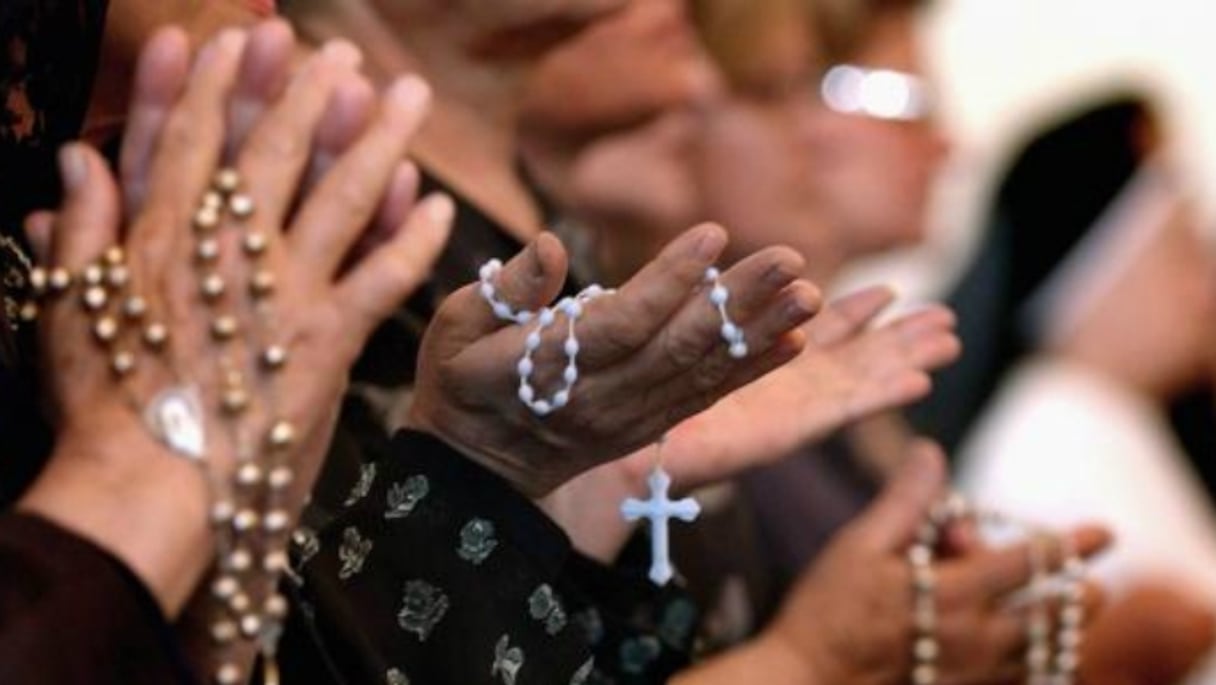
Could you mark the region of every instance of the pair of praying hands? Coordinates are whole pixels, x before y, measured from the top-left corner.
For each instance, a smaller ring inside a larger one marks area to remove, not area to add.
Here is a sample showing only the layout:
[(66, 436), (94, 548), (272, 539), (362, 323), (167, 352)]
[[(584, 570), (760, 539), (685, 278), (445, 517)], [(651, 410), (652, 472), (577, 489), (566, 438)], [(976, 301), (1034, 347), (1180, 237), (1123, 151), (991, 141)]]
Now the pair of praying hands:
[[(41, 263), (65, 273), (79, 272), (118, 246), (126, 256), (128, 292), (137, 294), (146, 318), (164, 327), (159, 353), (139, 354), (122, 378), (112, 373), (110, 356), (76, 296), (45, 300), (39, 323), (42, 359), (58, 439), (48, 468), (19, 505), (91, 540), (121, 559), (143, 580), (171, 619), (183, 610), (213, 562), (211, 493), (198, 468), (155, 437), (142, 416), (155, 395), (185, 385), (198, 394), (204, 451), (214, 481), (228, 480), (247, 459), (225, 429), (226, 413), (248, 406), (258, 436), (279, 418), (295, 429), (270, 434), (273, 446), (286, 452), (278, 486), (290, 486), (272, 525), (294, 522), (320, 467), (349, 369), (368, 335), (425, 277), (446, 240), (453, 213), (452, 201), (440, 195), (416, 201), (417, 170), (403, 158), (428, 106), (429, 90), (417, 77), (403, 77), (379, 95), (357, 72), (360, 56), (350, 44), (331, 43), (292, 70), (295, 41), (286, 23), (268, 22), (249, 31), (223, 30), (191, 56), (186, 36), (176, 28), (159, 31), (141, 54), (117, 182), (97, 152), (81, 144), (68, 145), (60, 155), (66, 197), (58, 211), (33, 214), (26, 228)], [(240, 242), (195, 213), (223, 167), (240, 179), (245, 226), (257, 242)], [(269, 325), (281, 353), (273, 380), (247, 361), (258, 349), (254, 332)], [(248, 378), (238, 404), (215, 377), (214, 368), (225, 363)], [(258, 273), (235, 256), (243, 251), (258, 254)], [(215, 230), (216, 243), (204, 248), (194, 233)], [(199, 273), (205, 268), (219, 278), (200, 287)], [(229, 319), (219, 326), (214, 303), (222, 303)], [(274, 475), (254, 470), (248, 480)]]

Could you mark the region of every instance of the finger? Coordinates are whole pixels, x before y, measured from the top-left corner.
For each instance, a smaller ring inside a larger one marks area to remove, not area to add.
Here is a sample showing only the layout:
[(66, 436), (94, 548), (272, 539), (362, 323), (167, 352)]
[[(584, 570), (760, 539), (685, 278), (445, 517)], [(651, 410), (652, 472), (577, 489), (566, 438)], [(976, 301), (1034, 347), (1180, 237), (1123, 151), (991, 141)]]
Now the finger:
[(120, 153), (119, 166), (127, 216), (132, 217), (138, 213), (146, 195), (153, 155), (160, 135), (174, 103), (185, 84), (189, 67), (190, 55), (189, 39), (183, 31), (177, 28), (165, 28), (156, 32), (141, 52), (134, 78), (132, 104), (129, 110)]
[(380, 322), (400, 305), (427, 277), (435, 261), (441, 253), (451, 229), (455, 208), (451, 198), (442, 194), (435, 194), (423, 200), (392, 239), (379, 246), (354, 266), (339, 286), (335, 295), (338, 302), (349, 303), (346, 313), (350, 318), (347, 326), (352, 338), (361, 342)]
[[(330, 98), (326, 110), (317, 126), (312, 155), (301, 195), (311, 191), (366, 128), (376, 105), (376, 92), (367, 80), (350, 75), (339, 80)], [(390, 224), (393, 229), (400, 225), (401, 220)]]
[[(224, 137), (226, 97), (234, 82), (247, 35), (244, 31), (226, 28), (200, 50), (191, 71), (185, 91), (168, 117), (154, 155), (146, 199), (148, 209), (133, 230), (137, 232), (178, 225), (187, 216), (209, 182), (219, 162)], [(145, 245), (153, 242), (142, 238)]]
[(382, 100), (380, 112), (363, 135), (320, 182), (308, 200), (303, 204), (287, 238), (293, 257), (311, 265), (320, 273), (332, 274), (374, 215), (413, 135), (421, 124), (429, 106), (430, 91), (425, 82), (414, 76), (407, 76), (400, 79), (389, 88)]
[(946, 307), (936, 306), (902, 318), (891, 324), (890, 329), (895, 336), (913, 368), (927, 370), (932, 370), (954, 361), (961, 352), (961, 344), (953, 330), (956, 322), (954, 313)]
[[(790, 327), (785, 324), (793, 320), (800, 326), (818, 310), (820, 299), (819, 291), (807, 282), (786, 294), (785, 300), (778, 301), (778, 296), (793, 283), (805, 265), (799, 254), (785, 248), (771, 248), (752, 255), (738, 263), (721, 279), (729, 294), (727, 305), (734, 326), (744, 331), (744, 338), (751, 353), (759, 353)], [(719, 384), (739, 359), (730, 355), (729, 345), (723, 339), (724, 322), (717, 308), (710, 300), (707, 288), (687, 298), (683, 307), (629, 363), (629, 370), (622, 374), (627, 382), (652, 387), (691, 371), (696, 382), (694, 391), (705, 391)], [(583, 348), (594, 348), (593, 343), (586, 333), (579, 333), (587, 342)], [(595, 363), (590, 359), (583, 359), (590, 366)]]
[[(649, 423), (644, 433), (650, 442), (686, 419), (708, 409), (724, 396), (788, 363), (799, 355), (806, 344), (804, 332), (796, 330), (782, 337), (766, 351), (746, 360), (722, 383), (712, 390), (696, 393), (678, 402), (670, 403), (646, 413)], [(672, 468), (688, 468), (680, 473), (672, 472), (673, 478), (686, 487), (692, 487), (693, 483), (721, 480), (723, 473), (733, 473), (743, 469), (742, 465), (729, 464), (707, 461), (679, 460), (671, 464)]]
[(398, 228), (406, 222), (414, 208), (420, 180), (420, 175), (415, 164), (407, 160), (400, 163), (386, 192), (372, 226), (359, 238), (347, 259), (356, 260), (393, 236)]
[(48, 265), (51, 258), (51, 245), (53, 234), (53, 227), (57, 217), (56, 213), (48, 210), (39, 210), (28, 215), (24, 224), (25, 235), (32, 250), (36, 263), (43, 265)]
[(260, 23), (250, 31), (248, 42), (240, 67), (238, 76), (229, 105), (226, 157), (234, 159), (258, 121), (274, 100), (280, 96), (287, 82), (295, 41), (291, 26), (283, 20), (276, 19)]
[[(1010, 594), (1023, 588), (1029, 581), (1034, 571), (1035, 558), (1030, 545), (1038, 543), (1023, 543), (952, 562), (953, 568), (943, 568), (943, 574), (957, 574), (958, 580), (956, 587), (962, 601), (1000, 601)], [(1088, 559), (1108, 547), (1112, 541), (1112, 537), (1106, 529), (1096, 526), (1085, 526), (1069, 533), (1071, 545), (1080, 558)], [(1059, 545), (1047, 545), (1045, 564), (1050, 571), (1060, 567), (1064, 561)]]
[(610, 307), (607, 302), (589, 308), (588, 314), (580, 323), (579, 335), (584, 344), (580, 355), (583, 362), (590, 368), (604, 367), (635, 352), (657, 335), (659, 330), (686, 302), (690, 293), (703, 282), (706, 270), (717, 260), (725, 247), (727, 239), (724, 229), (714, 224), (703, 224), (683, 233), (613, 295)]
[(51, 238), (51, 264), (74, 272), (92, 262), (108, 247), (114, 245), (118, 238), (120, 203), (117, 187), (104, 161), (96, 151), (82, 143), (71, 143), (60, 149), (59, 159), (65, 195)]
[[(763, 354), (790, 332), (797, 330), (816, 312), (820, 303), (819, 290), (807, 281), (795, 281), (748, 323), (742, 327), (749, 346), (749, 355), (742, 360), (732, 356), (728, 345), (719, 337), (710, 341), (712, 346), (701, 359), (682, 373), (661, 381), (645, 377), (653, 372), (653, 363), (649, 361), (629, 365), (640, 369), (641, 373), (634, 372), (617, 374), (620, 383), (627, 387), (650, 387), (656, 389), (644, 396), (652, 411), (662, 411), (667, 404), (681, 403), (690, 396), (700, 395), (706, 400), (716, 400), (736, 388), (758, 377), (750, 374), (755, 370), (749, 368), (742, 374), (734, 375), (744, 364), (746, 359)], [(721, 335), (715, 330), (710, 330), (709, 336)]]
[(901, 550), (911, 542), (933, 503), (941, 496), (946, 483), (945, 456), (936, 444), (926, 440), (918, 440), (909, 447), (906, 460), (880, 497), (860, 518), (854, 525), (854, 532), (868, 549), (886, 552)]
[[(291, 80), (282, 96), (258, 122), (248, 137), (247, 143), (240, 151), (236, 164), (246, 182), (248, 192), (258, 200), (259, 222), (266, 227), (282, 227), (308, 163), (317, 129), (326, 112), (334, 89), (346, 77), (354, 78), (353, 69), (361, 59), (358, 49), (344, 41), (333, 41), (312, 55)], [(353, 220), (334, 223), (338, 226), (350, 224)]]
[(883, 311), (895, 300), (895, 292), (887, 286), (872, 286), (842, 297), (830, 303), (823, 312), (808, 324), (807, 329), (812, 344), (821, 347), (837, 344), (863, 330)]
[[(534, 310), (553, 301), (561, 291), (566, 278), (568, 263), (567, 253), (559, 240), (550, 233), (543, 233), (501, 268), (494, 281), (497, 299), (519, 310)], [(441, 307), (431, 328), (437, 336), (443, 336), (445, 349), (458, 349), (506, 326), (509, 322), (497, 317), (480, 292), (480, 284), (472, 284), (452, 294)]]

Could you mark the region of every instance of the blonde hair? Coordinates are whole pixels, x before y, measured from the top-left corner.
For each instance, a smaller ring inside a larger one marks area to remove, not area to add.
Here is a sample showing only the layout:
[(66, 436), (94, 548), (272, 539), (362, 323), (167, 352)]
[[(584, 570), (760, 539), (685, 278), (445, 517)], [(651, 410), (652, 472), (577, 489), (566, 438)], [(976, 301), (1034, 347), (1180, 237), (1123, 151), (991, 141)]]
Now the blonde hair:
[(804, 0), (813, 17), (812, 24), (820, 52), (826, 65), (850, 61), (862, 49), (879, 19), (885, 15), (895, 12), (913, 12), (921, 10), (930, 4), (930, 0)]
[[(731, 84), (737, 86), (747, 86), (755, 83), (765, 71), (766, 47), (778, 33), (789, 28), (791, 21), (806, 24), (811, 20), (808, 0), (693, 0), (692, 5), (694, 20), (704, 45)], [(814, 36), (807, 25), (808, 40)]]

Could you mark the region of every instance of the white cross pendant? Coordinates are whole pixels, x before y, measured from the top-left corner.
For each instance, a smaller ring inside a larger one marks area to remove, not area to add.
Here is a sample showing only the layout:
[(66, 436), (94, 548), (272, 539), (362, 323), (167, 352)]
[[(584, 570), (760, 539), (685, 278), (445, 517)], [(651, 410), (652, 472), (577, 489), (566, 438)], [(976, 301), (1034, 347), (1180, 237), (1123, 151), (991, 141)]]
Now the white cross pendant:
[(692, 497), (676, 501), (669, 499), (669, 490), (672, 481), (666, 472), (657, 466), (648, 478), (651, 495), (649, 500), (641, 500), (630, 498), (621, 504), (621, 512), (624, 519), (631, 522), (644, 518), (649, 519), (652, 545), (652, 563), (649, 576), (654, 583), (661, 586), (666, 585), (674, 575), (669, 553), (668, 521), (673, 517), (688, 522), (695, 520), (700, 512), (700, 506)]

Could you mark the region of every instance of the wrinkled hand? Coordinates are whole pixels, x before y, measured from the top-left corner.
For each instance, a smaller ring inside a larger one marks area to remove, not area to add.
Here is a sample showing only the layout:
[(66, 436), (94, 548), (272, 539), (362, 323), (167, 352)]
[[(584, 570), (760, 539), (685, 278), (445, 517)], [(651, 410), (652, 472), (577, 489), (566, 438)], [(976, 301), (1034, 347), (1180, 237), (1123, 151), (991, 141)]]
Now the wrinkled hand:
[[(446, 238), (453, 206), (448, 198), (433, 198), (414, 205), (413, 170), (403, 161), (406, 145), (425, 113), (428, 91), (418, 79), (402, 80), (386, 93), (374, 117), (368, 117), (373, 92), (352, 71), (359, 57), (349, 45), (322, 50), (287, 80), (292, 35), (282, 22), (270, 22), (251, 32), (225, 30), (201, 49), (191, 66), (188, 41), (178, 29), (163, 30), (150, 42), (141, 59), (122, 162), (123, 196), (98, 153), (80, 144), (68, 146), (61, 157), (67, 198), (58, 212), (32, 215), (27, 227), (43, 262), (76, 270), (96, 261), (108, 246), (122, 245), (130, 263), (130, 289), (145, 298), (149, 318), (165, 322), (170, 340), (163, 354), (143, 354), (125, 386), (142, 403), (163, 388), (191, 382), (199, 389), (208, 427), (208, 457), (224, 477), (236, 462), (230, 443), (218, 436), (220, 401), (215, 381), (218, 353), (207, 328), (214, 316), (199, 294), (191, 218), (216, 169), (229, 164), (239, 170), (257, 209), (246, 225), (269, 238), (262, 262), (277, 279), (271, 305), (276, 337), (291, 355), (274, 380), (277, 416), (291, 420), (304, 433), (290, 457), (297, 475), (287, 509), (296, 514), (319, 466), (349, 367), (371, 330), (423, 279)], [(169, 616), (176, 616), (212, 559), (205, 484), (196, 469), (154, 439), (108, 369), (109, 355), (92, 341), (89, 319), (74, 294), (48, 303), (39, 322), (47, 387), (56, 418), (57, 444), (50, 466), (20, 505), (89, 538), (123, 559), (147, 584)], [(251, 307), (242, 306), (248, 269), (237, 260), (220, 260), (230, 286), (224, 295), (238, 321), (239, 340), (255, 349), (245, 334), (257, 325)], [(255, 407), (269, 407), (269, 382), (248, 383)], [(370, 233), (379, 238), (367, 253), (344, 264), (355, 243)]]
[[(731, 293), (730, 316), (744, 331), (751, 355), (742, 361), (731, 358), (720, 336), (721, 321), (703, 286), (704, 273), (727, 245), (723, 229), (705, 224), (682, 235), (615, 294), (590, 301), (578, 325), (580, 378), (568, 406), (542, 419), (533, 415), (518, 399), (516, 368), (530, 327), (504, 327), (481, 298), (476, 283), (452, 295), (442, 306), (423, 341), (415, 399), (408, 422), (451, 443), (531, 497), (541, 497), (582, 472), (648, 445), (674, 425), (713, 404), (719, 398), (796, 357), (806, 337), (798, 328), (818, 310), (819, 294), (814, 285), (798, 279), (803, 260), (791, 250), (772, 247), (743, 260), (721, 276)], [(499, 296), (518, 309), (535, 309), (554, 300), (566, 278), (566, 253), (558, 241), (545, 234), (504, 267), (498, 281)], [(562, 370), (565, 360), (559, 356), (563, 325), (551, 328), (537, 358), (537, 369)], [(545, 378), (537, 378), (538, 389), (552, 386)]]
[[(916, 444), (909, 462), (876, 503), (855, 522), (844, 529), (792, 591), (776, 621), (763, 638), (784, 645), (787, 651), (801, 655), (814, 683), (901, 684), (909, 681), (913, 637), (911, 575), (905, 553), (931, 504), (942, 495), (945, 482), (944, 460), (936, 446)], [(937, 640), (942, 650), (938, 682), (957, 685), (1018, 682), (1024, 671), (1027, 628), (1025, 615), (1006, 606), (1012, 594), (1026, 586), (1032, 575), (1031, 555), (1025, 544), (1002, 549), (987, 549), (937, 563)], [(1071, 534), (1077, 552), (1088, 558), (1109, 544), (1109, 534), (1098, 528), (1081, 528)], [(1093, 617), (1101, 596), (1096, 586), (1088, 585), (1085, 592), (1086, 616)]]

